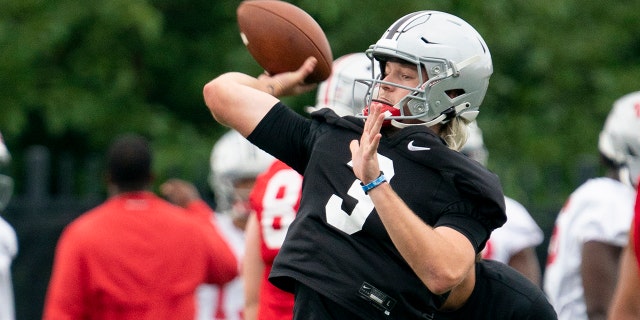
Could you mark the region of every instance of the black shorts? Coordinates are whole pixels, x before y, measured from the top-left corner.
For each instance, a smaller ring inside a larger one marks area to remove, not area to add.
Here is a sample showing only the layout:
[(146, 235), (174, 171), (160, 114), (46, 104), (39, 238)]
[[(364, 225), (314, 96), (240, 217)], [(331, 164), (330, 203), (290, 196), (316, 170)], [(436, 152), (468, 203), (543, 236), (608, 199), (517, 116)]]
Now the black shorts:
[(309, 287), (297, 282), (295, 288), (295, 296), (293, 314), (293, 320), (343, 320), (351, 320), (364, 319), (331, 300), (321, 295)]

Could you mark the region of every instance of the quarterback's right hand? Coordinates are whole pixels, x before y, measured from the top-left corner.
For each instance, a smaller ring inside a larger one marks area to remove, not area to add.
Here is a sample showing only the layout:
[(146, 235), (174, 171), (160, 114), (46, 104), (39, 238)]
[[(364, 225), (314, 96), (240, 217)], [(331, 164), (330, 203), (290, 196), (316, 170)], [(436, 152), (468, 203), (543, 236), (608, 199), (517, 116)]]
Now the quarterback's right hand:
[(317, 59), (314, 57), (308, 57), (298, 70), (291, 72), (287, 72), (271, 75), (265, 73), (258, 76), (258, 81), (265, 83), (265, 91), (275, 97), (299, 95), (310, 91), (316, 88), (317, 84), (314, 83), (310, 84), (304, 82), (304, 80), (315, 68), (317, 64)]

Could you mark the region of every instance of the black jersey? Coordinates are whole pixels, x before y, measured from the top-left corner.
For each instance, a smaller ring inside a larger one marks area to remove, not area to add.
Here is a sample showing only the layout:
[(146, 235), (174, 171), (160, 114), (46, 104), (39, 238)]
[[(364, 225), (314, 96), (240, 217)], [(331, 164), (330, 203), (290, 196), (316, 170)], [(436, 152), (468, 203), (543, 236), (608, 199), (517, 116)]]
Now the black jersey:
[(463, 307), (454, 312), (448, 313), (443, 312), (435, 313), (433, 319), (495, 320), (557, 320), (556, 312), (548, 301), (543, 291), (524, 276), (514, 269), (500, 262), (492, 260), (482, 260), (476, 264), (476, 282), (473, 292)]
[[(247, 139), (284, 162), (304, 175), (301, 202), (296, 219), (290, 226), (284, 243), (274, 263), (269, 279), (277, 286), (292, 293), (296, 280), (366, 319), (414, 319), (439, 306), (441, 301), (428, 291), (396, 249), (377, 214), (370, 198), (364, 194), (351, 166), (350, 141), (361, 138), (363, 121), (354, 117), (340, 118), (328, 108), (315, 112), (309, 120), (278, 103), (265, 117)], [(378, 150), (379, 164), (390, 185), (409, 207), (430, 226), (447, 226), (457, 230), (466, 236), (479, 253), (492, 231), (505, 222), (504, 201), (499, 179), (482, 166), (459, 153), (449, 149), (442, 140), (425, 127), (417, 126), (402, 129), (391, 137), (382, 137)]]

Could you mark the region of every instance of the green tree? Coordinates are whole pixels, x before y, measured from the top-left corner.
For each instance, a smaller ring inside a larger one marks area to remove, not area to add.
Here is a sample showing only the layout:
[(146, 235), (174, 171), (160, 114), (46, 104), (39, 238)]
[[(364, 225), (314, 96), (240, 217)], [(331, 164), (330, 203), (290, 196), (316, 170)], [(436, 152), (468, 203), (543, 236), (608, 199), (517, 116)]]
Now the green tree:
[[(0, 103), (1, 108), (0, 127), (14, 153), (19, 155), (30, 144), (45, 144), (57, 151), (82, 155), (101, 151), (115, 134), (127, 131), (137, 131), (152, 138), (158, 153), (158, 169), (161, 173), (176, 172), (192, 178), (203, 177), (211, 144), (226, 129), (213, 121), (202, 101), (201, 89), (206, 82), (220, 73), (235, 70), (257, 75), (261, 70), (240, 42), (235, 17), (238, 1), (220, 1), (112, 0), (95, 3), (73, 0), (3, 0), (0, 15)], [(299, 0), (293, 2), (313, 15), (325, 30), (336, 57), (349, 52), (362, 51), (375, 41), (390, 23), (402, 15), (416, 10), (431, 9), (451, 12), (469, 21), (483, 34), (492, 52), (495, 70), (479, 120), (491, 152), (490, 168), (502, 176), (506, 191), (530, 206), (558, 207), (580, 178), (579, 165), (595, 163), (598, 132), (613, 101), (625, 93), (636, 90), (640, 72), (640, 23), (635, 14), (640, 6), (637, 1), (614, 2), (603, 6), (601, 2), (569, 0), (558, 2), (498, 1), (487, 2), (398, 0), (393, 2), (374, 2), (362, 0), (326, 1)], [(284, 100), (298, 111), (315, 100), (312, 93)]]

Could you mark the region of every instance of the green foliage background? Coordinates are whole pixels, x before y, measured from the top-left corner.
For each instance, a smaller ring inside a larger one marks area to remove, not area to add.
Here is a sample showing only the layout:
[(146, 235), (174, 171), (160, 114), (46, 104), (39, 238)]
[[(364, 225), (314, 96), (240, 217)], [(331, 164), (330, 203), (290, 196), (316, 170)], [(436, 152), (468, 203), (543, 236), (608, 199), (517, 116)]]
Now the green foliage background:
[[(240, 42), (235, 17), (238, 1), (107, 0), (95, 3), (76, 0), (0, 0), (0, 128), (15, 158), (15, 173), (19, 175), (21, 155), (27, 146), (38, 143), (49, 146), (57, 153), (69, 153), (80, 156), (102, 152), (112, 138), (121, 132), (134, 131), (150, 137), (158, 154), (156, 164), (159, 180), (172, 174), (197, 180), (208, 170), (208, 157), (212, 145), (225, 129), (214, 121), (204, 106), (201, 90), (206, 82), (223, 72), (235, 70), (257, 75), (261, 70)], [(511, 1), (373, 1), (357, 0), (327, 1), (300, 0), (292, 2), (309, 12), (323, 27), (332, 45), (334, 57), (367, 49), (396, 18), (413, 11), (427, 9), (446, 11), (460, 16), (476, 27), (484, 37), (492, 52), (495, 71), (478, 121), (484, 130), (486, 143), (491, 153), (489, 167), (502, 176), (506, 192), (526, 204), (537, 206), (557, 206), (575, 186), (580, 166), (596, 162), (598, 133), (614, 99), (639, 87), (640, 69), (640, 21), (637, 17), (640, 1), (601, 2), (569, 0), (553, 2)], [(315, 101), (311, 94), (284, 99), (297, 110)]]
[[(150, 137), (158, 154), (156, 165), (160, 178), (175, 174), (190, 179), (200, 179), (208, 168), (208, 157), (212, 145), (225, 129), (214, 121), (204, 106), (201, 90), (206, 82), (223, 72), (235, 70), (257, 75), (261, 70), (240, 42), (235, 17), (238, 1), (107, 0), (95, 3), (76, 0), (1, 0), (0, 18), (0, 128), (15, 158), (16, 175), (24, 148), (33, 144), (44, 144), (58, 153), (68, 152), (80, 156), (102, 152), (110, 140), (119, 133), (135, 131)], [(309, 12), (326, 31), (335, 57), (351, 52), (365, 50), (396, 18), (413, 11), (427, 9), (447, 11), (466, 19), (480, 31), (491, 49), (495, 70), (479, 119), (491, 154), (489, 167), (503, 177), (505, 191), (525, 203), (556, 205), (573, 189), (579, 165), (596, 161), (598, 132), (614, 99), (637, 88), (640, 75), (640, 22), (636, 14), (640, 9), (640, 1), (601, 2), (569, 0), (553, 2), (509, 1), (368, 1), (362, 0), (320, 1), (302, 0), (292, 2)], [(315, 101), (311, 94), (285, 100), (297, 110)]]
[[(150, 137), (157, 155), (156, 166), (160, 181), (169, 176), (178, 176), (198, 182), (207, 178), (209, 153), (213, 144), (226, 129), (214, 121), (203, 103), (202, 88), (207, 81), (224, 72), (241, 71), (256, 75), (262, 71), (252, 59), (240, 40), (234, 13), (240, 1), (168, 0), (108, 0), (95, 2), (76, 0), (0, 0), (0, 128), (14, 157), (13, 171), (21, 193), (21, 161), (28, 146), (38, 144), (50, 147), (56, 155), (69, 153), (80, 158), (101, 153), (116, 134), (134, 131)], [(506, 193), (524, 203), (544, 229), (550, 225), (562, 202), (597, 162), (597, 137), (612, 102), (623, 94), (639, 89), (640, 69), (640, 2), (627, 0), (608, 2), (588, 0), (538, 1), (509, 0), (482, 1), (406, 0), (384, 1), (356, 0), (325, 1), (300, 0), (292, 2), (310, 13), (324, 29), (332, 46), (334, 57), (367, 49), (394, 20), (409, 12), (427, 9), (446, 11), (462, 17), (476, 27), (484, 37), (492, 53), (495, 71), (478, 120), (490, 151), (489, 168), (501, 176)], [(314, 93), (284, 100), (301, 113), (303, 105), (314, 104)]]

